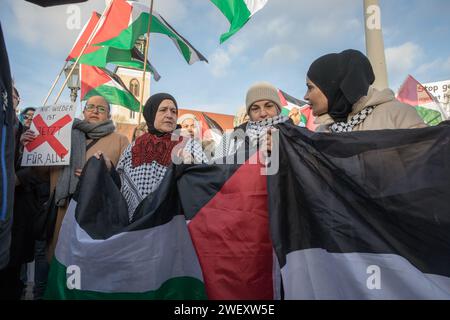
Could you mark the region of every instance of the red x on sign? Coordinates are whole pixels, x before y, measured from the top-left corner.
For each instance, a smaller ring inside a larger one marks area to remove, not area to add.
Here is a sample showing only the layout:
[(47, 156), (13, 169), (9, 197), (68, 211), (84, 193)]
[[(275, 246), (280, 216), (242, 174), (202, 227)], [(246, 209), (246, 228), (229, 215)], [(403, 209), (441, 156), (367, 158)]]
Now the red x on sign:
[(28, 143), (25, 147), (29, 153), (45, 142), (49, 142), (48, 143), (52, 149), (54, 149), (59, 157), (64, 158), (64, 156), (68, 154), (68, 151), (54, 135), (73, 120), (69, 115), (66, 115), (62, 118), (57, 121), (53, 124), (48, 127), (41, 115), (37, 115), (33, 120), (34, 123), (40, 134), (32, 142)]

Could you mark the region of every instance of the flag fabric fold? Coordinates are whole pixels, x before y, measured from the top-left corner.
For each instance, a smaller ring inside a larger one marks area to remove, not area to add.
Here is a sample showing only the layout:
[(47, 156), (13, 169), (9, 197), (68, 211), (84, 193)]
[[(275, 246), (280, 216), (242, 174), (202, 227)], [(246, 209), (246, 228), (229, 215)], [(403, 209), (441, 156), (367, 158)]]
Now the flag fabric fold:
[(269, 210), (272, 241), (280, 263), (285, 299), (450, 299), (450, 220), (448, 200), (450, 196), (450, 141), (450, 121), (439, 126), (412, 130), (394, 130), (358, 132), (338, 135), (316, 134), (289, 124), (280, 124), (280, 169), (278, 174), (268, 177)]
[[(158, 196), (159, 192), (169, 196), (175, 190), (158, 189), (153, 198), (146, 198), (138, 209), (145, 212), (139, 214), (141, 218), (129, 224), (126, 203), (102, 159), (91, 158), (86, 165), (77, 190), (64, 218), (51, 268), (45, 298), (50, 299), (104, 299), (140, 299), (206, 299), (202, 273), (188, 231), (185, 218), (181, 213), (178, 202), (168, 201), (163, 197)], [(152, 206), (147, 206), (150, 201)]]
[[(238, 300), (246, 299), (267, 300), (280, 297), (280, 282), (276, 274), (281, 273), (284, 299), (450, 299), (450, 221), (448, 202), (450, 195), (450, 121), (438, 126), (420, 129), (371, 131), (338, 134), (315, 133), (288, 123), (277, 125), (279, 132), (279, 171), (274, 175), (264, 176), (253, 155), (244, 159), (243, 164), (178, 165), (170, 168), (157, 191), (146, 198), (139, 206), (130, 224), (125, 202), (102, 161), (93, 159), (88, 162), (73, 200), (63, 223), (50, 276), (47, 297), (59, 299), (94, 298), (198, 298)], [(81, 271), (81, 289), (66, 289), (71, 276), (69, 266), (78, 266)]]
[(226, 41), (243, 27), (249, 20), (254, 14), (260, 10), (267, 4), (268, 0), (210, 0), (223, 14), (226, 17), (230, 24), (230, 28), (228, 32), (220, 36), (220, 44)]
[(190, 220), (189, 227), (190, 234), (202, 268), (208, 298), (216, 300), (272, 300), (279, 295), (275, 283), (277, 269), (274, 263), (274, 258), (268, 223), (267, 190), (266, 176), (260, 174), (262, 168), (252, 157), (241, 165), (236, 164), (200, 166), (191, 167), (183, 172), (178, 181), (178, 188), (185, 215)]

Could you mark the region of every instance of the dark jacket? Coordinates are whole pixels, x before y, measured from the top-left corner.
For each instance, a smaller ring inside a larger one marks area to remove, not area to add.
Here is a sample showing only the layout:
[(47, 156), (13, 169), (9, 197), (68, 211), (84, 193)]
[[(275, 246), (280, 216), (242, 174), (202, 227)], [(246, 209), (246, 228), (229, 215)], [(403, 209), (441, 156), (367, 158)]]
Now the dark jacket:
[(10, 235), (12, 221), (13, 199), (15, 178), (14, 173), (14, 113), (12, 101), (12, 85), (8, 57), (1, 27), (0, 24), (0, 193), (1, 197), (0, 204), (0, 270), (7, 266), (9, 259)]

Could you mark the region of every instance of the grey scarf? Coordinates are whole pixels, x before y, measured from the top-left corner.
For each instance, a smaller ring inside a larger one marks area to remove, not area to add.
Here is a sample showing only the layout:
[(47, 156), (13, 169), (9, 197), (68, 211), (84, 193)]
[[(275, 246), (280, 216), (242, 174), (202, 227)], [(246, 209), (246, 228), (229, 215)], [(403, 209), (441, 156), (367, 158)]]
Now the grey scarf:
[(59, 176), (55, 192), (55, 204), (60, 207), (65, 206), (67, 198), (75, 192), (79, 178), (74, 173), (76, 169), (84, 168), (83, 167), (86, 161), (86, 140), (91, 139), (96, 140), (106, 136), (114, 132), (115, 128), (113, 121), (109, 120), (98, 123), (90, 123), (77, 119), (75, 119), (72, 127), (70, 164), (64, 168)]

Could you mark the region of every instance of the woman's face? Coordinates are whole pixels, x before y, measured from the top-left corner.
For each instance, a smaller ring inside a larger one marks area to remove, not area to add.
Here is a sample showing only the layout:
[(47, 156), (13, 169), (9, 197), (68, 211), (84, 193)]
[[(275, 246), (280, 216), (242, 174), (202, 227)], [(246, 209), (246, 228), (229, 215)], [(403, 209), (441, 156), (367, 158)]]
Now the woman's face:
[(176, 129), (177, 125), (177, 109), (173, 101), (169, 99), (166, 99), (161, 102), (156, 113), (154, 125), (155, 129), (161, 132), (166, 133), (171, 133)]
[(325, 114), (328, 112), (328, 100), (324, 93), (311, 81), (307, 78), (306, 83), (307, 81), (307, 87), (308, 89), (306, 94), (304, 98), (308, 102), (312, 109), (313, 113), (313, 115), (317, 117), (318, 116)]
[(260, 121), (271, 118), (275, 117), (279, 115), (280, 111), (276, 103), (273, 102), (268, 100), (263, 100), (253, 103), (249, 109), (249, 116), (252, 122), (253, 121)]
[(34, 115), (34, 111), (32, 110), (30, 110), (26, 112), (24, 116), (24, 124), (26, 127), (30, 127), (31, 126)]
[(182, 132), (186, 133), (187, 136), (194, 137), (195, 135), (195, 123), (194, 119), (188, 118), (181, 123), (182, 131)]

